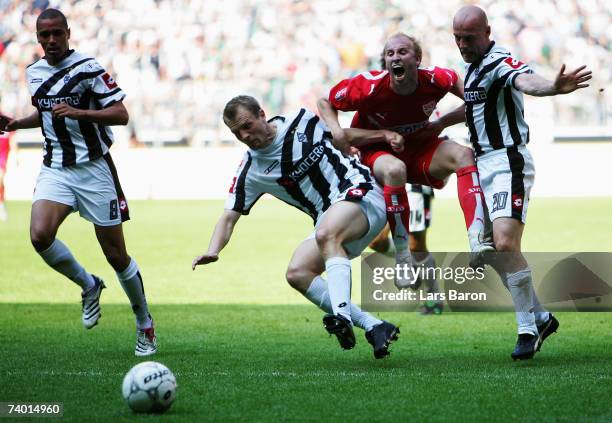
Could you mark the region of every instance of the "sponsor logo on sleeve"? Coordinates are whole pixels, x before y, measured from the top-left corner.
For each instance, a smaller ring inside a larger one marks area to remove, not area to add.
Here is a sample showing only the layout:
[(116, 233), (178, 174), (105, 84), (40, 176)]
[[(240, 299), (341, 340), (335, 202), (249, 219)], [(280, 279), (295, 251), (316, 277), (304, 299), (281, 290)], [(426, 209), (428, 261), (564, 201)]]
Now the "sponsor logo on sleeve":
[(504, 62), (514, 69), (517, 69), (524, 65), (524, 63), (518, 60), (511, 57), (508, 57), (508, 58), (504, 60)]
[(102, 74), (102, 78), (106, 86), (110, 89), (118, 88), (117, 87), (118, 85), (117, 84), (112, 76), (107, 73), (103, 73), (105, 74)]

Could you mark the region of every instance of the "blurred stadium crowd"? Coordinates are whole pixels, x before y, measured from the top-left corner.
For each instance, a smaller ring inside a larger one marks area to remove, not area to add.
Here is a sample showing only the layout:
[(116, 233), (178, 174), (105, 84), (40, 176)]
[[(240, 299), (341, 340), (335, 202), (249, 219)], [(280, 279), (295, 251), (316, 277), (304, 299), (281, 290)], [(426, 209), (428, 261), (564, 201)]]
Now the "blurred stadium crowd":
[[(464, 74), (463, 64), (452, 37), (452, 15), (466, 1), (452, 0), (422, 2), (398, 0), (236, 0), (218, 1), (186, 0), (0, 0), (0, 89), (3, 111), (21, 116), (32, 111), (24, 77), (24, 68), (38, 58), (41, 52), (35, 38), (35, 18), (45, 7), (57, 7), (66, 14), (71, 30), (71, 47), (95, 57), (115, 78), (128, 95), (125, 103), (131, 115), (131, 133), (141, 139), (153, 138), (161, 135), (184, 140), (193, 145), (216, 144), (227, 135), (222, 127), (221, 112), (226, 101), (238, 93), (249, 93), (263, 100), (266, 110), (273, 115), (304, 105), (314, 109), (316, 98), (327, 93), (333, 83), (369, 68), (378, 68), (378, 59), (387, 35), (399, 31), (407, 32), (421, 41), (425, 53), (423, 63), (451, 67)], [(553, 100), (558, 124), (579, 126), (608, 124), (612, 110), (608, 93), (612, 70), (612, 9), (608, 0), (485, 0), (478, 3), (488, 12), (495, 40), (546, 77), (553, 78), (562, 62), (572, 66), (587, 64), (594, 73), (592, 88), (570, 96), (559, 96)]]

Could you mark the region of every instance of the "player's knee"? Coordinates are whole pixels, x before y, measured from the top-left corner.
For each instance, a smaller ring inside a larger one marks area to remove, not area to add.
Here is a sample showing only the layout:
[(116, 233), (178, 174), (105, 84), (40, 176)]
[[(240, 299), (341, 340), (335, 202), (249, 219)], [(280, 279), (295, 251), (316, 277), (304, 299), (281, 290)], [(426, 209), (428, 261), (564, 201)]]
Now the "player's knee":
[(406, 166), (401, 160), (395, 160), (387, 164), (384, 170), (384, 183), (387, 185), (405, 185), (407, 178)]
[(467, 147), (459, 146), (456, 156), (457, 166), (459, 168), (475, 165), (474, 155), (473, 150)]
[(319, 247), (319, 248), (323, 248), (327, 246), (335, 245), (339, 243), (337, 233), (330, 228), (324, 226), (317, 229), (315, 233), (315, 239)]
[(305, 292), (310, 281), (307, 281), (308, 276), (308, 272), (295, 266), (290, 265), (287, 269), (285, 276), (287, 281), (291, 287), (295, 289), (300, 292), (305, 293)]
[(520, 250), (517, 241), (513, 237), (503, 234), (495, 238), (495, 247), (498, 252), (516, 252)]
[(116, 272), (120, 272), (126, 269), (129, 264), (130, 260), (129, 256), (128, 256), (116, 248), (104, 248), (104, 254), (108, 263), (111, 265)]
[(31, 226), (30, 231), (30, 239), (32, 244), (36, 251), (40, 252), (45, 250), (50, 247), (54, 240), (54, 235), (47, 230), (41, 226)]

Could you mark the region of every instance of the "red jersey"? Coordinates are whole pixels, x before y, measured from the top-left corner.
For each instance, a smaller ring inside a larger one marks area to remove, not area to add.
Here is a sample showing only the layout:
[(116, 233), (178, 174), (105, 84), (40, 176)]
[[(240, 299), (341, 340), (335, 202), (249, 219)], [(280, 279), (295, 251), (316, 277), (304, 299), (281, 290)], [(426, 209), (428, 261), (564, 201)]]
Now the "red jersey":
[(436, 67), (418, 68), (418, 86), (414, 93), (407, 95), (396, 94), (390, 87), (390, 76), (388, 71), (370, 71), (342, 81), (330, 90), (329, 101), (337, 110), (346, 111), (357, 111), (350, 126), (365, 129), (388, 129), (400, 133), (409, 142), (409, 135), (424, 126), (435, 109), (437, 104), (451, 89), (458, 79), (457, 73), (450, 69)]

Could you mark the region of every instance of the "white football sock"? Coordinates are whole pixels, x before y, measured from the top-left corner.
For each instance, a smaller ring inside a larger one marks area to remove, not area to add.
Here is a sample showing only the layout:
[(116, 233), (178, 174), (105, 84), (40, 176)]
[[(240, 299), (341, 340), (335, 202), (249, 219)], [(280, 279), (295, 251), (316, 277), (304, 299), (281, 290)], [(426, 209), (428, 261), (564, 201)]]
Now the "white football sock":
[(66, 245), (58, 239), (55, 239), (49, 248), (39, 253), (39, 254), (48, 265), (58, 272), (62, 274), (70, 279), (82, 288), (83, 293), (95, 285), (95, 282), (91, 275), (78, 263)]
[(533, 310), (534, 312), (536, 325), (541, 325), (548, 321), (550, 313), (543, 307), (538, 298), (536, 294), (532, 283), (531, 290), (532, 288)]
[(138, 329), (146, 329), (152, 327), (152, 321), (149, 313), (142, 280), (138, 267), (135, 260), (131, 259), (129, 265), (121, 272), (116, 273), (121, 284), (130, 301), (133, 311), (135, 315)]
[[(332, 309), (328, 291), (328, 285), (324, 278), (317, 276), (312, 281), (307, 291), (304, 295), (309, 300), (326, 313), (332, 313)], [(375, 326), (383, 322), (376, 318), (369, 313), (362, 310), (355, 304), (351, 302), (351, 317), (354, 325), (365, 330), (366, 332), (370, 330)]]
[(435, 293), (440, 292), (439, 283), (437, 279), (434, 271), (436, 266), (434, 257), (429, 252), (426, 257), (421, 261), (415, 261), (415, 267), (422, 267), (420, 275), (425, 284), (428, 293)]
[(508, 287), (514, 303), (519, 334), (525, 333), (529, 333), (534, 335), (538, 335), (534, 314), (532, 310), (533, 306), (533, 300), (532, 296), (533, 288), (531, 270), (528, 268), (507, 275)]
[[(535, 319), (536, 325), (541, 325), (548, 321), (550, 314), (542, 305), (539, 300), (537, 296), (532, 281), (531, 288), (532, 292), (533, 308)], [(507, 282), (508, 274), (504, 273), (500, 276), (503, 284), (509, 291), (508, 280)]]
[(343, 257), (333, 257), (326, 260), (325, 263), (328, 281), (328, 289), (333, 315), (340, 315), (351, 321), (350, 307), (351, 301), (351, 272), (350, 259)]

